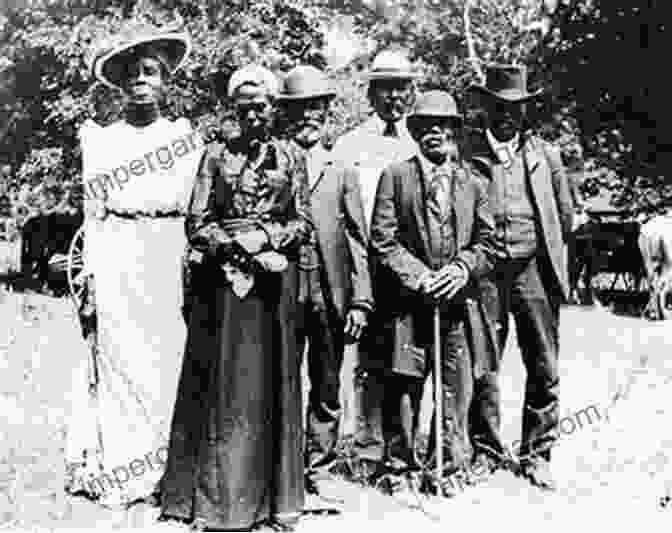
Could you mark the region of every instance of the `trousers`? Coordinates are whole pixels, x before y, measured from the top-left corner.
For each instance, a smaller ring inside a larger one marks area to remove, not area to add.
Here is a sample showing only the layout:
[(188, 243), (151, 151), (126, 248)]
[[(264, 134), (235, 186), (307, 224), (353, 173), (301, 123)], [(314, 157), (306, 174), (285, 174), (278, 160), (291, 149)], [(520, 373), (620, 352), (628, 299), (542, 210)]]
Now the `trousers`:
[(307, 410), (306, 441), (304, 458), (306, 469), (310, 470), (325, 467), (336, 457), (336, 449), (338, 442), (340, 420), (342, 411), (339, 398), (340, 386), (340, 372), (342, 363), (345, 338), (344, 331), (344, 322), (333, 307), (320, 303), (307, 302), (300, 305), (300, 316), (297, 339), (300, 353), (304, 351), (306, 342), (308, 342), (307, 362), (310, 385)]
[[(559, 312), (560, 300), (542, 281), (541, 262), (537, 256), (526, 259), (509, 259), (501, 261), (494, 272), (487, 279), (481, 280), (482, 296), (486, 311), (497, 324), (501, 355), (504, 351), (509, 331), (509, 315), (513, 316), (519, 345), (526, 374), (521, 445), (517, 451), (521, 462), (533, 461), (540, 457), (550, 461), (550, 451), (558, 436), (559, 410), (559, 374), (558, 365), (559, 343)], [(476, 448), (486, 453), (500, 453), (501, 443), (491, 437), (499, 434), (500, 402), (497, 375), (493, 373), (485, 376), (482, 382), (476, 384), (475, 400), (470, 409), (471, 440)]]
[[(443, 427), (444, 456), (448, 467), (463, 468), (467, 466), (472, 454), (468, 431), (468, 412), (473, 393), (471, 355), (470, 356), (463, 320), (443, 319), (441, 325), (441, 348)], [(385, 460), (400, 463), (401, 468), (417, 466), (416, 441), (419, 422), (420, 408), (426, 378), (418, 378), (392, 373), (385, 380), (383, 408), (383, 430), (385, 441)], [(435, 446), (435, 415), (434, 413), (430, 433), (428, 456), (432, 456)], [(433, 368), (433, 351), (431, 345), (426, 345), (426, 351), (429, 364), (426, 365), (427, 373)]]

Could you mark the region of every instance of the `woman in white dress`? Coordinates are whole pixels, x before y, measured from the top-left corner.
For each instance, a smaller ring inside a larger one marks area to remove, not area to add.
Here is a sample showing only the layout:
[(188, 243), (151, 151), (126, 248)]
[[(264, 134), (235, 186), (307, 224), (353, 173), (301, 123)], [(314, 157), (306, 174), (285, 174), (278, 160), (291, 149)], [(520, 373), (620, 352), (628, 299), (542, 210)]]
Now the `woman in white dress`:
[(170, 122), (159, 113), (167, 77), (177, 69), (189, 53), (189, 37), (181, 32), (138, 31), (137, 26), (131, 35), (123, 34), (94, 60), (93, 69), (98, 81), (121, 89), (126, 97), (125, 118), (104, 128), (89, 120), (80, 129), (83, 165), (82, 175), (85, 198), (85, 266), (95, 287), (99, 379), (96, 403), (87, 398), (87, 360), (76, 369), (72, 400), (73, 408), (66, 449), (68, 476), (65, 490), (90, 496), (107, 505), (124, 505), (156, 495), (167, 453), (167, 443), (186, 333), (182, 315), (182, 259), (186, 244), (183, 219), (203, 145), (185, 118)]

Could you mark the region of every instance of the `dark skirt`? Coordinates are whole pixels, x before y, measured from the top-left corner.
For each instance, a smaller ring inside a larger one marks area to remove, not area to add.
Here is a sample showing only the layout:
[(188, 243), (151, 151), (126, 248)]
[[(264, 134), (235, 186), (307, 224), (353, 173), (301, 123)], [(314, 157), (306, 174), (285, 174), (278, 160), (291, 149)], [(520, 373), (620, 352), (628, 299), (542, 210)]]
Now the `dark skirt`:
[(194, 288), (185, 354), (172, 424), (166, 472), (162, 484), (162, 510), (164, 515), (190, 520), (202, 519), (209, 528), (224, 530), (248, 529), (254, 524), (274, 516), (299, 512), (303, 509), (304, 487), (302, 452), (303, 439), (301, 403), (300, 356), (296, 347), (297, 293), (297, 269), (293, 262), (282, 274), (266, 273), (257, 277), (253, 290), (242, 300), (234, 294), (220, 269), (204, 266), (194, 273)]

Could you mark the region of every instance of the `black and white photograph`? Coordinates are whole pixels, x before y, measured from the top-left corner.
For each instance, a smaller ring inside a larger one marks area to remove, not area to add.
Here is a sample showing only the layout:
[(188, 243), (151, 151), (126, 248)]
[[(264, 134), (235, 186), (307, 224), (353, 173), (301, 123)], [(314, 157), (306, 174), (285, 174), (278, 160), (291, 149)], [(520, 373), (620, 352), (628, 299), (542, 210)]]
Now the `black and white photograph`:
[(664, 532), (672, 522), (672, 318), (672, 137), (662, 130), (672, 122), (665, 57), (669, 21), (662, 1), (609, 0), (0, 0), (0, 532), (117, 531), (449, 531), (639, 529)]

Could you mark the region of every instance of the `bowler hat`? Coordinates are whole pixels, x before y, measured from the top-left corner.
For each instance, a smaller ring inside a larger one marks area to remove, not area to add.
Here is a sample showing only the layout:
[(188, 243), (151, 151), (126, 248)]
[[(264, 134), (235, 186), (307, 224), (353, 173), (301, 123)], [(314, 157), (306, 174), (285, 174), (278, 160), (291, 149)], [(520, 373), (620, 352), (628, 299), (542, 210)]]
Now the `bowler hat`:
[(305, 65), (300, 65), (289, 71), (282, 82), (278, 97), (278, 101), (291, 101), (318, 98), (333, 98), (337, 94), (330, 88), (327, 76), (321, 71), (313, 66)]
[(170, 74), (178, 69), (190, 53), (191, 47), (191, 42), (188, 34), (183, 31), (176, 31), (171, 28), (159, 28), (143, 22), (131, 21), (117, 33), (109, 36), (99, 43), (93, 53), (91, 66), (94, 76), (108, 86), (118, 88), (122, 87), (124, 79), (128, 55), (138, 51), (147, 51), (159, 55), (165, 62)]
[(447, 92), (437, 90), (432, 90), (419, 95), (413, 108), (407, 118), (407, 122), (412, 122), (424, 117), (441, 118), (449, 118), (462, 120), (463, 116), (459, 113), (455, 99)]
[(368, 81), (385, 80), (412, 80), (421, 76), (414, 71), (410, 62), (406, 56), (400, 52), (392, 50), (382, 50), (374, 59), (367, 75)]
[(515, 103), (520, 103), (537, 97), (542, 93), (542, 89), (531, 93), (527, 89), (527, 70), (525, 66), (507, 65), (491, 65), (486, 68), (486, 80), (485, 85), (471, 85), (469, 89), (495, 98), (506, 102)]

